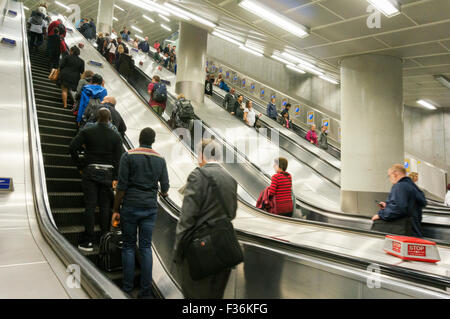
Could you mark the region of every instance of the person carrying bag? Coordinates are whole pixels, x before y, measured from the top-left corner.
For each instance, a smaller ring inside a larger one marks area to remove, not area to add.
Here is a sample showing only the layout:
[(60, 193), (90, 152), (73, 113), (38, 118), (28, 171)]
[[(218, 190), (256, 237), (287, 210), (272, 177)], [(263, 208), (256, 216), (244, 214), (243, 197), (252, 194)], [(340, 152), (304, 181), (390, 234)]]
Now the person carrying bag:
[(234, 267), (243, 261), (243, 254), (237, 239), (231, 220), (231, 216), (228, 216), (226, 205), (220, 190), (217, 185), (212, 176), (208, 175), (203, 169), (198, 170), (208, 180), (209, 186), (207, 187), (212, 187), (213, 193), (216, 194), (220, 204), (224, 212), (223, 216), (214, 218), (207, 212), (197, 221), (196, 225), (186, 237), (184, 244), (183, 255), (187, 260), (190, 276), (195, 281), (200, 280), (211, 275), (219, 272), (224, 269)]

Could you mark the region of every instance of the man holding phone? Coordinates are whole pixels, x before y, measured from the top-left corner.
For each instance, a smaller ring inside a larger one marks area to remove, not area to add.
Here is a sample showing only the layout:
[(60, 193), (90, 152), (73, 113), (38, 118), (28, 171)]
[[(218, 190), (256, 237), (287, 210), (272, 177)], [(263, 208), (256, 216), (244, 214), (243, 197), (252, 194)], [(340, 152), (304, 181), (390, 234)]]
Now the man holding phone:
[[(382, 220), (388, 222), (393, 222), (400, 223), (404, 221), (405, 230), (404, 233), (399, 233), (399, 235), (422, 237), (421, 226), (422, 212), (422, 208), (426, 206), (427, 202), (423, 193), (406, 174), (405, 168), (400, 164), (394, 164), (388, 171), (388, 176), (390, 181), (393, 185), (390, 193), (386, 202), (376, 202), (380, 208), (380, 211), (372, 217), (372, 221)], [(384, 231), (381, 229), (375, 229), (379, 227), (372, 227), (373, 230), (377, 230)], [(377, 223), (378, 225), (382, 225), (382, 223)]]

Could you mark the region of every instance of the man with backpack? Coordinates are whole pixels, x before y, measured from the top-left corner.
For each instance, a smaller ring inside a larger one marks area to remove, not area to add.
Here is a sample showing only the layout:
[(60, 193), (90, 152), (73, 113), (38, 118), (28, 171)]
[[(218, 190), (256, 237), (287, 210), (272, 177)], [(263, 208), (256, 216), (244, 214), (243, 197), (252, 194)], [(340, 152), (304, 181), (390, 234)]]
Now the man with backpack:
[(84, 125), (87, 122), (91, 120), (91, 118), (95, 117), (95, 111), (100, 108), (102, 100), (107, 96), (107, 90), (103, 86), (104, 82), (102, 76), (96, 73), (92, 78), (92, 84), (84, 86), (81, 92), (81, 95), (77, 117), (77, 122), (80, 127)]
[(45, 8), (40, 6), (37, 10), (32, 12), (31, 16), (28, 21), (29, 26), (30, 40), (29, 47), (31, 52), (33, 48), (37, 51), (40, 45), (43, 43), (44, 39), (45, 30), (47, 27), (47, 22), (45, 19)]
[(156, 113), (160, 116), (162, 115), (166, 107), (167, 97), (167, 89), (165, 84), (161, 83), (160, 76), (156, 75), (152, 77), (152, 82), (148, 86), (148, 91), (150, 98), (149, 104)]
[(186, 99), (184, 95), (180, 94), (178, 97), (176, 104), (176, 108), (172, 114), (175, 124), (175, 128), (183, 128), (191, 130), (192, 126), (192, 120), (194, 120), (194, 110), (192, 105), (190, 101)]

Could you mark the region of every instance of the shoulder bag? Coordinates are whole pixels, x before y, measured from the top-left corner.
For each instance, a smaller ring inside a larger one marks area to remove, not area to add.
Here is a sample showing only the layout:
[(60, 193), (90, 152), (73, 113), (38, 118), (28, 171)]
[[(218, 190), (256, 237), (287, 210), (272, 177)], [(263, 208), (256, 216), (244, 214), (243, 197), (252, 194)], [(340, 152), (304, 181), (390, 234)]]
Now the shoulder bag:
[(186, 249), (185, 254), (189, 268), (189, 272), (192, 279), (196, 281), (217, 273), (225, 269), (235, 266), (243, 261), (243, 254), (237, 238), (221, 192), (213, 178), (201, 169), (198, 169), (200, 173), (208, 179), (208, 186), (212, 187), (213, 193), (217, 194), (219, 202), (226, 216), (216, 218), (212, 217), (206, 212), (198, 221), (191, 233), (186, 240)]

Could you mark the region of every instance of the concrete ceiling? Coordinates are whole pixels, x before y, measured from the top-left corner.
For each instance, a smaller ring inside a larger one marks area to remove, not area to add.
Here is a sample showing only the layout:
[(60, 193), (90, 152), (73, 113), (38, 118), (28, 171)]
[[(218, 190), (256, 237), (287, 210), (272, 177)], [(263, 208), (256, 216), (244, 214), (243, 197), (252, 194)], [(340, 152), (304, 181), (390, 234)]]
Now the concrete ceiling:
[[(263, 45), (266, 56), (270, 56), (274, 50), (294, 50), (299, 55), (314, 60), (318, 67), (332, 73), (339, 74), (339, 61), (345, 57), (364, 53), (385, 54), (401, 57), (404, 62), (404, 99), (406, 105), (417, 106), (416, 99), (425, 99), (440, 107), (450, 107), (450, 90), (435, 80), (432, 75), (442, 74), (450, 78), (450, 0), (396, 0), (401, 6), (401, 14), (388, 18), (381, 14), (381, 28), (369, 28), (366, 21), (371, 14), (367, 12), (369, 3), (365, 0), (257, 0), (310, 29), (310, 35), (300, 39), (238, 6), (238, 0), (157, 0), (158, 3), (171, 2), (213, 22), (221, 29), (243, 41), (251, 40)], [(158, 23), (153, 24), (142, 18), (142, 12), (157, 21), (161, 21), (157, 14), (148, 12), (121, 0), (116, 0), (115, 3), (125, 9), (125, 13), (117, 9), (114, 14), (120, 21), (113, 24), (116, 31), (124, 25), (128, 26), (135, 24), (149, 36), (151, 41), (166, 37), (171, 34), (160, 27)], [(64, 4), (77, 3), (81, 8), (82, 14), (97, 18), (98, 1), (88, 0), (77, 1), (69, 0), (60, 0)], [(171, 16), (171, 22), (167, 23), (174, 31), (178, 29), (178, 22)], [(62, 13), (63, 9), (49, 1), (51, 10), (58, 11)], [(32, 7), (39, 1), (26, 0), (25, 5)]]

